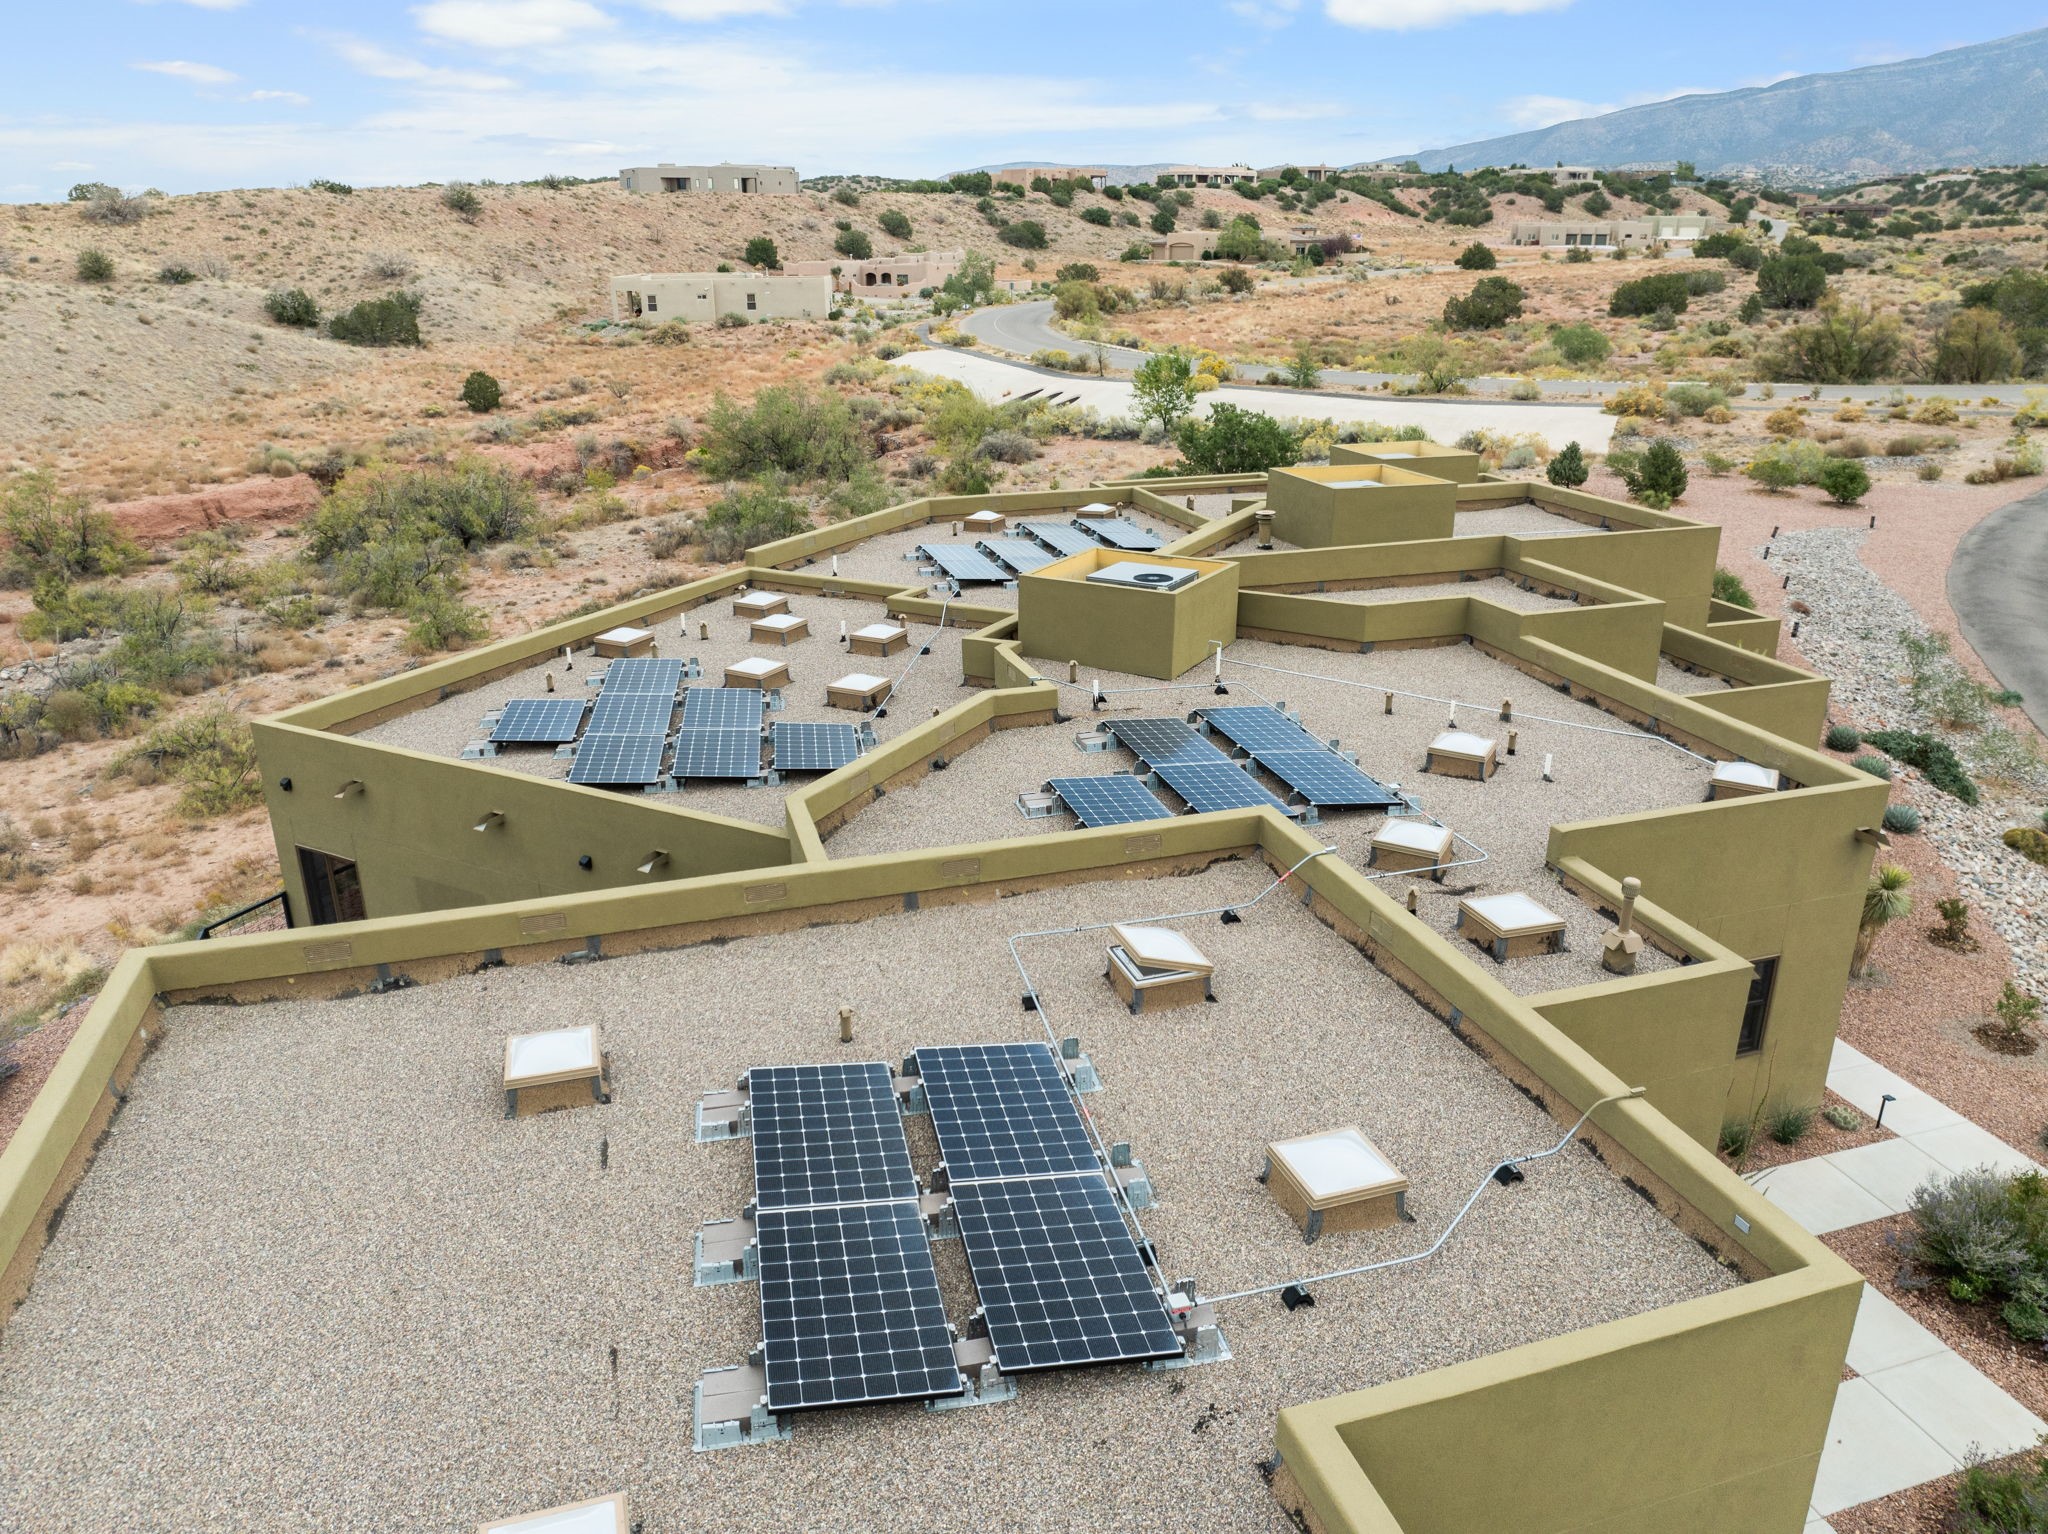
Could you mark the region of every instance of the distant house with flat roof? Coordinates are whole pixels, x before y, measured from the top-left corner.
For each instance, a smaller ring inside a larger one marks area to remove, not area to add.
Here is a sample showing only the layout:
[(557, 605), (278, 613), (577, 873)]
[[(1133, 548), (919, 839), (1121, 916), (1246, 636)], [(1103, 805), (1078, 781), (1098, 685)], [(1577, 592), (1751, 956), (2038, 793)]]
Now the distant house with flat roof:
[(678, 165), (664, 162), (658, 165), (622, 169), (619, 173), (620, 190), (639, 193), (758, 193), (788, 195), (799, 192), (799, 178), (794, 167), (757, 164)]
[(993, 181), (997, 185), (1015, 185), (1028, 188), (1033, 181), (1041, 178), (1051, 182), (1084, 181), (1099, 191), (1107, 183), (1108, 175), (1106, 168), (1098, 166), (1076, 166), (1043, 165), (1014, 167), (989, 172)]
[(621, 323), (682, 321), (708, 324), (729, 313), (749, 319), (824, 319), (833, 307), (832, 279), (825, 275), (774, 275), (755, 272), (728, 273), (665, 273), (620, 275), (610, 280), (613, 319)]

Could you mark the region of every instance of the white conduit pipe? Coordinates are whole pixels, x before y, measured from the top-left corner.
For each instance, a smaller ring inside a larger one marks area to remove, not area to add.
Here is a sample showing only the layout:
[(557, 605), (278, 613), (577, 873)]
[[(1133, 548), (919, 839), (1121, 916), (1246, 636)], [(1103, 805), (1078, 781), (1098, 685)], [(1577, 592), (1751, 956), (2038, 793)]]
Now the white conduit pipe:
[(951, 599), (949, 595), (942, 603), (942, 607), (932, 639), (921, 643), (901, 674), (880, 701), (861, 715), (864, 721), (872, 717), (878, 709), (887, 707), (923, 657), (926, 649), (944, 632)]

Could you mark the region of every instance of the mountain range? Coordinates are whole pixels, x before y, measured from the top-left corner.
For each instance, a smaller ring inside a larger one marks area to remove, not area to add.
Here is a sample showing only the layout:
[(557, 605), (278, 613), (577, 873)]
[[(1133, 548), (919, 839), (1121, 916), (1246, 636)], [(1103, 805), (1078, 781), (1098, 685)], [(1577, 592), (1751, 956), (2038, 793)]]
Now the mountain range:
[(1846, 183), (1915, 170), (2048, 162), (2048, 28), (1923, 56), (1844, 71), (1797, 76), (1767, 86), (1673, 98), (1524, 132), (1425, 151), (1413, 156), (1425, 170), (1520, 164), (1546, 166), (1562, 163), (1612, 167), (1691, 160), (1702, 174), (1760, 174), (1779, 182)]

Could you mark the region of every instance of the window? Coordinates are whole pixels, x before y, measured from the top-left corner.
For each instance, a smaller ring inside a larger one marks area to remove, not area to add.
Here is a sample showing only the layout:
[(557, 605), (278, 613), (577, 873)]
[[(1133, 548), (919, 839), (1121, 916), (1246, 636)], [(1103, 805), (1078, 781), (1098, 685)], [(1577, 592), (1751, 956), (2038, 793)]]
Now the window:
[(300, 846), (297, 851), (307, 895), (308, 916), (313, 924), (320, 925), (364, 919), (365, 909), (358, 868), (353, 860)]
[(749, 291), (746, 296), (746, 310), (753, 311), (757, 309), (757, 301), (755, 293)]
[(645, 308), (648, 313), (658, 312), (658, 295), (650, 291), (645, 298)]
[(1779, 958), (1772, 956), (1751, 960), (1754, 972), (1738, 1038), (1737, 1054), (1753, 1054), (1761, 1050), (1766, 1030)]

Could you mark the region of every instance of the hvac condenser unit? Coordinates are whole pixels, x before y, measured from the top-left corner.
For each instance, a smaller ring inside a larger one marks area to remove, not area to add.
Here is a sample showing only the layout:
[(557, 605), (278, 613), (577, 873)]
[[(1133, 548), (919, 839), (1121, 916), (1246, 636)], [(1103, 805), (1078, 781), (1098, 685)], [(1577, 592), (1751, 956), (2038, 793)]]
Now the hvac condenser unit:
[(1196, 580), (1200, 572), (1184, 568), (1133, 561), (1121, 561), (1106, 566), (1084, 578), (1089, 582), (1141, 590), (1170, 591), (1176, 590)]

